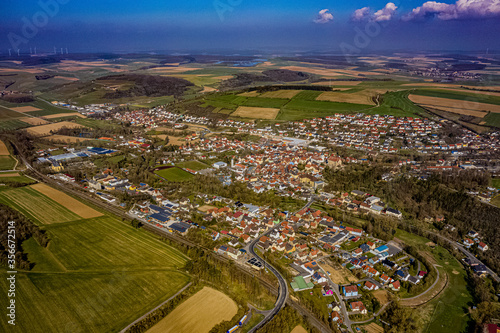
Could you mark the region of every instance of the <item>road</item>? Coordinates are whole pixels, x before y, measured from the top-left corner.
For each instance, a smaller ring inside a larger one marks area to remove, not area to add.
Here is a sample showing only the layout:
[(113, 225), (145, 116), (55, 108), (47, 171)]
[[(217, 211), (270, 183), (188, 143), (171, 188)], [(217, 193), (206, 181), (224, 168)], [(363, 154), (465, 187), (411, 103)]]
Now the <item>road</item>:
[[(279, 282), (278, 297), (273, 310), (265, 316), (263, 320), (250, 330), (251, 333), (255, 332), (262, 327), (274, 317), (284, 306), (288, 297), (288, 286), (286, 281), (283, 277), (280, 272), (275, 269), (272, 265), (267, 262), (255, 252), (255, 246), (259, 239), (257, 238), (251, 242), (249, 248), (249, 253), (257, 258), (264, 263), (264, 267), (270, 271), (275, 275)], [(279, 227), (279, 224), (273, 228), (269, 229), (263, 236), (267, 235), (276, 228)]]

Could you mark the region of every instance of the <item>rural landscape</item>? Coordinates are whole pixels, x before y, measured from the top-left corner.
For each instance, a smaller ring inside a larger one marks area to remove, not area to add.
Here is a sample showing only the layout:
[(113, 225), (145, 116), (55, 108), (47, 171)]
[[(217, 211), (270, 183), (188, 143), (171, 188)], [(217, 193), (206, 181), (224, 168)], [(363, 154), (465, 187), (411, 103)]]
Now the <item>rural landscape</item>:
[[(411, 1), (406, 9), (393, 2), (357, 8), (358, 4), (338, 4), (335, 10), (278, 1), (268, 8), (252, 3), (216, 1), (211, 6), (145, 2), (139, 6), (125, 0), (120, 8), (90, 0), (91, 6), (52, 0), (25, 7), (35, 13), (27, 17), (21, 5), (8, 2), (1, 25), (0, 56), (0, 279), (0, 332), (240, 333), (382, 333), (490, 333), (500, 331), (500, 59), (498, 39), (490, 32), (497, 27), (500, 10), (493, 0), (445, 3)], [(314, 15), (299, 20), (307, 9)]]

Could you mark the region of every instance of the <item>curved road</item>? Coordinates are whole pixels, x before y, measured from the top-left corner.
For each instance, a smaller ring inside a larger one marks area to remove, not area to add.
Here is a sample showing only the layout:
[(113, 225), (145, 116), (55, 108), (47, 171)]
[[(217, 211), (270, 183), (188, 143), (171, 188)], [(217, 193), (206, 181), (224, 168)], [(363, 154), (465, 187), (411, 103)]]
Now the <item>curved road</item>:
[[(249, 247), (249, 252), (263, 263), (265, 268), (269, 269), (276, 277), (279, 283), (278, 293), (278, 297), (273, 310), (268, 313), (262, 321), (249, 331), (251, 333), (255, 332), (262, 327), (272, 319), (284, 306), (288, 297), (288, 286), (286, 281), (280, 273), (273, 266), (268, 263), (261, 257), (255, 252), (255, 244), (259, 241), (260, 237), (259, 237), (252, 241)], [(278, 225), (264, 233), (261, 237), (266, 235), (279, 226), (279, 223)]]

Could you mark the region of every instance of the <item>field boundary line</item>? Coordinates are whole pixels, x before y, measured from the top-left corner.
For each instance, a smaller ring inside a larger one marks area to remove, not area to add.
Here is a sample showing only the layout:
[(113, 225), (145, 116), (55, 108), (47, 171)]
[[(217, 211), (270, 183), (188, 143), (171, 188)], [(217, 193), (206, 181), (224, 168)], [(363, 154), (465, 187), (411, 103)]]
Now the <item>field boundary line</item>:
[(190, 282), (175, 294), (165, 301), (139, 318), (120, 331), (120, 333), (124, 333), (128, 331), (131, 327), (145, 318), (150, 314), (152, 313), (177, 296), (181, 293), (185, 291), (187, 288), (191, 286), (193, 282)]

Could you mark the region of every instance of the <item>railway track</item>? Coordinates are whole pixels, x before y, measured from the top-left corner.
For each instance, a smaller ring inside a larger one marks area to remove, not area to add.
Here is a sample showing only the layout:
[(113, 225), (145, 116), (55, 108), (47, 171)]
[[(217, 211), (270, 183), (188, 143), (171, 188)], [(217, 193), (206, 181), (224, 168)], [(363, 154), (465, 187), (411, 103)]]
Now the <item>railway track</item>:
[[(270, 292), (278, 297), (275, 307), (271, 313), (265, 317), (263, 321), (256, 325), (250, 332), (255, 332), (262, 327), (276, 316), (286, 303), (299, 312), (302, 316), (306, 316), (312, 324), (318, 328), (321, 332), (330, 332), (331, 330), (324, 323), (320, 321), (311, 313), (297, 302), (288, 298), (288, 291), (286, 282), (279, 272), (272, 266), (267, 263), (265, 264), (278, 279), (279, 283), (279, 289), (270, 282), (255, 274), (253, 269), (238, 265), (233, 266), (248, 276), (256, 277), (263, 286)], [(132, 217), (120, 208), (105, 202), (71, 186), (66, 186), (51, 178), (43, 174), (31, 166), (24, 157), (19, 155), (19, 158), (36, 179), (91, 203), (126, 220), (132, 220)], [(186, 245), (186, 246), (199, 248), (204, 250), (218, 260), (229, 264), (230, 259), (216, 253), (211, 249), (195, 243), (185, 238), (150, 224), (145, 224), (141, 227), (146, 230), (166, 239)], [(264, 260), (254, 253), (252, 248), (253, 255), (264, 261)]]

